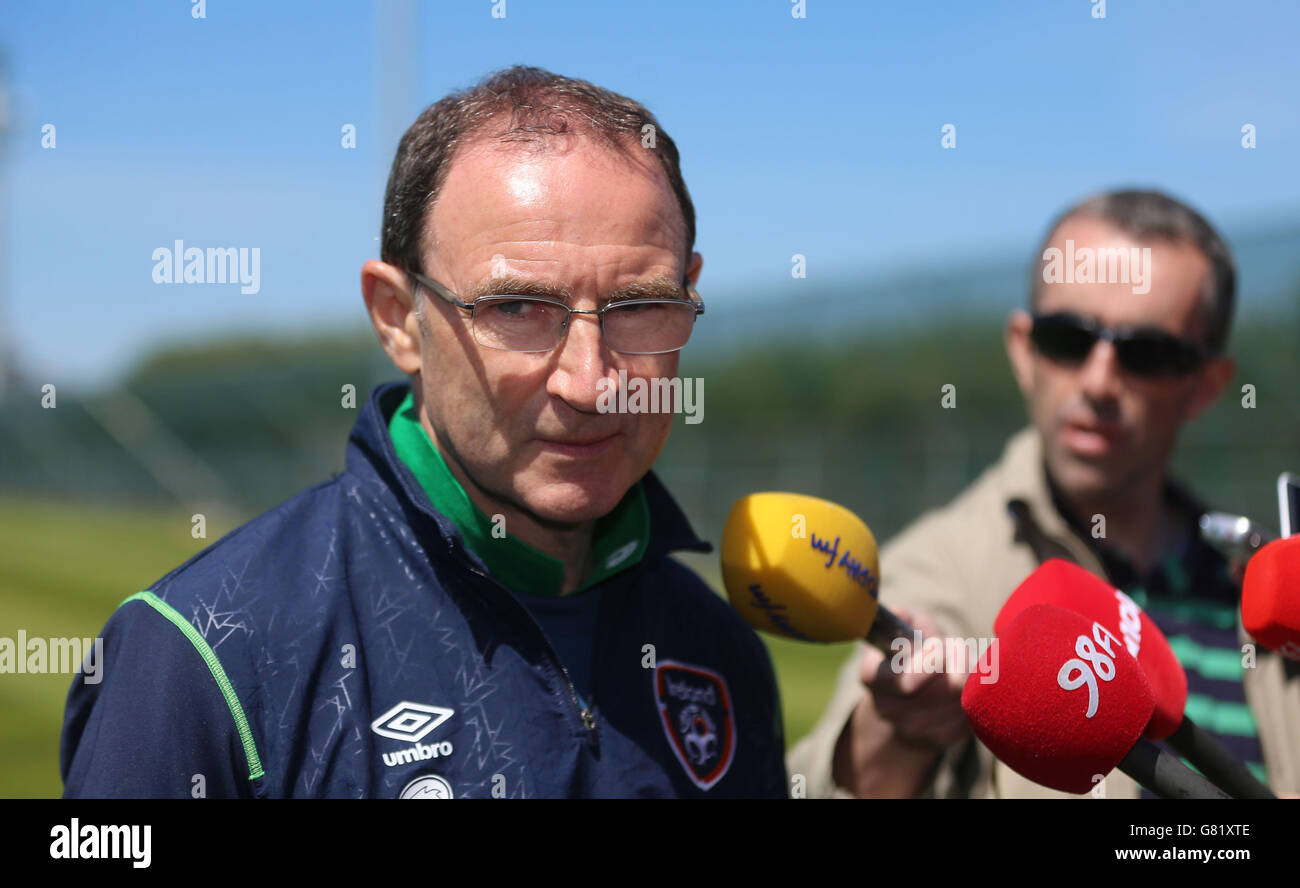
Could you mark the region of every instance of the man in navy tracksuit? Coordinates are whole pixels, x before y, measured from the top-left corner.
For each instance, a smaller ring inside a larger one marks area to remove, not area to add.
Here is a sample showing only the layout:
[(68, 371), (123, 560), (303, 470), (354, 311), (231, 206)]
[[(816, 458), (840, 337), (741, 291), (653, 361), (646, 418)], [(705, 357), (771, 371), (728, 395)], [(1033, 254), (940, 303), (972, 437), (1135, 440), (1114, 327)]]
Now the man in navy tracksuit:
[(106, 625), (103, 681), (73, 681), (60, 756), (66, 796), (344, 797), (786, 796), (784, 749), (776, 687), (767, 651), (724, 601), (669, 555), (676, 550), (708, 551), (650, 469), (668, 434), (674, 404), (643, 413), (607, 396), (619, 380), (676, 382), (677, 359), (703, 306), (693, 288), (702, 262), (693, 250), (694, 218), (671, 139), (641, 105), (589, 84), (517, 67), (429, 107), (401, 140), (385, 200), (383, 257), (363, 267), (362, 293), (381, 344), (411, 383), (378, 387), (358, 417), (342, 473), (243, 526), (121, 605)]

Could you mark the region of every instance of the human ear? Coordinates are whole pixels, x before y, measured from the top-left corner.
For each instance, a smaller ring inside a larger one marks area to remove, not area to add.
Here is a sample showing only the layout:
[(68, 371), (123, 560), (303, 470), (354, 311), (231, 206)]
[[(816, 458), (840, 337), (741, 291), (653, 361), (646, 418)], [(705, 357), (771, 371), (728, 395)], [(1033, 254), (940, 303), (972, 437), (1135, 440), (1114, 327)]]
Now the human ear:
[(396, 367), (409, 376), (421, 369), (421, 338), (413, 304), (414, 293), (402, 271), (396, 267), (378, 260), (369, 260), (363, 266), (361, 272), (361, 289), (367, 312), (382, 347)]

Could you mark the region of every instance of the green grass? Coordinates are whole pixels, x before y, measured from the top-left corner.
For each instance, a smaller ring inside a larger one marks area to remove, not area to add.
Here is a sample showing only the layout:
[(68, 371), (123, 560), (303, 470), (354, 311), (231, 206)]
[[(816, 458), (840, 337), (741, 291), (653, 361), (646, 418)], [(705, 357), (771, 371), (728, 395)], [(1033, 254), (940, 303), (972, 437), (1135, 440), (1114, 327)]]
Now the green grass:
[[(176, 511), (119, 508), (91, 504), (0, 498), (0, 637), (15, 638), (20, 628), (30, 637), (94, 637), (123, 598), (140, 591), (232, 528), (209, 523), (206, 540), (192, 539), (189, 515)], [(63, 710), (72, 677), (66, 674), (38, 675), (3, 673), (0, 682), (0, 797), (55, 797), (63, 792), (58, 767)], [(792, 744), (812, 726), (828, 697), (837, 671), (851, 645), (815, 645), (763, 636), (773, 657), (779, 681), (788, 743)], [(715, 555), (683, 558), (716, 588), (720, 585)]]
[(853, 647), (853, 643), (822, 645), (769, 636), (764, 634), (763, 638), (772, 656), (779, 683), (788, 749), (811, 729), (828, 701), (839, 671)]
[[(84, 504), (0, 498), (0, 636), (14, 639), (21, 628), (30, 637), (95, 637), (119, 602), (148, 585), (226, 531), (208, 524), (208, 540), (191, 539), (189, 515)], [(39, 675), (3, 673), (0, 682), (0, 797), (48, 797), (61, 795), (58, 756), (64, 704), (72, 679), (68, 674)]]

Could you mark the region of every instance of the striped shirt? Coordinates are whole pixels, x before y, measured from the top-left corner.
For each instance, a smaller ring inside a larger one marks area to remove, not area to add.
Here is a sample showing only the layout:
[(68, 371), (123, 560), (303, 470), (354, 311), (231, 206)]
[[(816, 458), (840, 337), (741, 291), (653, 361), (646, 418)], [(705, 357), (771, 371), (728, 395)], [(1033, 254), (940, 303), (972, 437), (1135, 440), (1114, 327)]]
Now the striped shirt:
[[(1097, 540), (1067, 505), (1059, 489), (1049, 480), (1049, 491), (1056, 508), (1096, 553), (1111, 584), (1125, 592), (1146, 612), (1166, 636), (1187, 677), (1188, 689), (1185, 716), (1215, 738), (1238, 760), (1244, 763), (1261, 782), (1268, 782), (1255, 720), (1245, 698), (1243, 682), (1243, 653), (1238, 636), (1239, 587), (1232, 579), (1226, 559), (1200, 537), (1199, 518), (1207, 509), (1179, 485), (1169, 482), (1165, 486), (1165, 500), (1184, 521), (1179, 545), (1144, 575), (1140, 574), (1125, 555)], [(1143, 788), (1142, 798), (1157, 797)]]
[[(1187, 676), (1188, 692), (1185, 714), (1193, 722), (1220, 741), (1233, 756), (1246, 764), (1260, 781), (1268, 782), (1254, 718), (1247, 704), (1243, 687), (1243, 652), (1237, 635), (1239, 590), (1231, 578), (1224, 558), (1189, 528), (1178, 550), (1169, 554), (1146, 575), (1141, 577), (1122, 555), (1111, 550), (1098, 550), (1112, 584), (1126, 592), (1152, 619), (1168, 639)], [(1143, 797), (1155, 797), (1144, 789)]]

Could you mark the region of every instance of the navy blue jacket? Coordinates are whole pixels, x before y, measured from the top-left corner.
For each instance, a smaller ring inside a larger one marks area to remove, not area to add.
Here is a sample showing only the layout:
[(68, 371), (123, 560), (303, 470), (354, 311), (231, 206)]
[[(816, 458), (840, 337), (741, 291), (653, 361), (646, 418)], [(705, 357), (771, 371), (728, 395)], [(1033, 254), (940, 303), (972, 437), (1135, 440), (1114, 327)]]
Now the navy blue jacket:
[(643, 479), (651, 518), (651, 541), (642, 561), (604, 582), (593, 652), (593, 694), (583, 709), (546, 635), (513, 593), (493, 579), (395, 454), (386, 424), (408, 387), (391, 383), (375, 389), (351, 433), (344, 472), (243, 525), (120, 606), (106, 624), (102, 683), (73, 680), (60, 751), (66, 797), (443, 797), (704, 796), (785, 797), (786, 781), (778, 694), (767, 650), (729, 606), (668, 553), (682, 549), (708, 551), (652, 472)]

